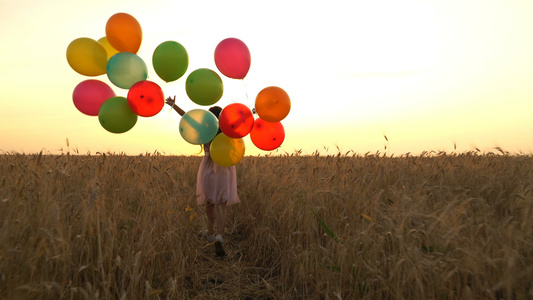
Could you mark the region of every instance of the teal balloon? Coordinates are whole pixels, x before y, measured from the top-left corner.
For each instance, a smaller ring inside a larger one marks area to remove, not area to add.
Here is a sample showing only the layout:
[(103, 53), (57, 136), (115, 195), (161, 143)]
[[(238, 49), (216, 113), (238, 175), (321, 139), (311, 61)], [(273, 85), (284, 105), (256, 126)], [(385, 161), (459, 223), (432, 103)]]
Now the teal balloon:
[(137, 121), (138, 117), (131, 109), (128, 103), (127, 98), (118, 96), (107, 99), (102, 105), (99, 110), (98, 117), (100, 123), (103, 128), (112, 133), (123, 133), (128, 131), (133, 128)]
[(223, 85), (222, 80), (218, 74), (212, 70), (203, 68), (194, 71), (189, 75), (186, 81), (186, 93), (193, 102), (199, 105), (206, 106), (212, 105), (219, 101), (223, 94)]
[(152, 58), (152, 64), (157, 75), (166, 82), (172, 82), (182, 77), (188, 68), (189, 60), (188, 54), (185, 48), (177, 42), (173, 41), (165, 41), (158, 46), (154, 51)]
[(137, 82), (146, 80), (148, 72), (147, 67), (143, 60), (136, 54), (128, 52), (120, 52), (112, 56), (109, 60), (108, 59), (106, 70), (109, 80), (116, 86), (123, 89), (128, 89)]
[(184, 140), (194, 145), (199, 145), (209, 143), (217, 135), (219, 127), (217, 117), (209, 111), (202, 109), (194, 109), (189, 111), (183, 115), (179, 123), (179, 132)]

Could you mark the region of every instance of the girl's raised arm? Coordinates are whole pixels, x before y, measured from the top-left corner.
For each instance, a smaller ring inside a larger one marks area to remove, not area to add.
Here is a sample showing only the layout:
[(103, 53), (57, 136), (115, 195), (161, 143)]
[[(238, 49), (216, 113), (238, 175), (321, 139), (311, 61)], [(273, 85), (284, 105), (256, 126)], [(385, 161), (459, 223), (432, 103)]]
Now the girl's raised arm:
[(171, 98), (170, 96), (166, 99), (165, 103), (172, 107), (180, 116), (183, 116), (185, 113), (180, 107), (175, 104), (175, 97), (177, 96), (174, 96), (174, 98)]

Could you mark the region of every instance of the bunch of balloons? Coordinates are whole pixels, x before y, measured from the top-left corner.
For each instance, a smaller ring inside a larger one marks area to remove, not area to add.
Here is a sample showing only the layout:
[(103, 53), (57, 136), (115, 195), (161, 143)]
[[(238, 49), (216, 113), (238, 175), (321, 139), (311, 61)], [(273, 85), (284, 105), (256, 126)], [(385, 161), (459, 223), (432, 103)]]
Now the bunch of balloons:
[[(134, 127), (139, 117), (153, 117), (163, 109), (165, 99), (162, 89), (158, 84), (148, 80), (147, 66), (141, 57), (136, 54), (140, 48), (142, 40), (142, 30), (138, 21), (131, 15), (124, 13), (117, 13), (110, 17), (105, 27), (106, 35), (97, 41), (86, 37), (76, 39), (69, 44), (66, 55), (69, 65), (78, 73), (87, 76), (98, 76), (106, 74), (110, 82), (118, 88), (128, 90), (127, 97), (117, 96), (109, 85), (100, 80), (90, 79), (83, 81), (76, 86), (73, 93), (73, 103), (79, 111), (90, 116), (97, 116), (102, 127), (111, 133), (123, 133)], [(231, 166), (237, 164), (244, 155), (245, 149), (243, 138), (249, 134), (254, 146), (266, 151), (277, 149), (283, 142), (286, 135), (281, 121), (289, 114), (291, 105), (289, 96), (282, 88), (271, 86), (260, 91), (255, 100), (255, 109), (258, 117), (254, 118), (252, 110), (242, 103), (232, 103), (223, 108), (218, 119), (212, 112), (202, 108), (190, 110), (183, 115), (179, 123), (179, 132), (184, 140), (195, 145), (210, 143), (210, 153), (213, 160), (221, 166)], [(249, 70), (251, 63), (250, 51), (244, 42), (236, 38), (227, 38), (220, 42), (215, 49), (214, 58), (217, 69), (227, 78), (244, 80)], [(157, 46), (152, 55), (152, 65), (157, 75), (167, 83), (178, 80), (186, 73), (189, 62), (188, 53), (182, 45), (174, 41), (165, 41)], [(222, 79), (215, 71), (205, 68), (201, 68), (191, 72), (186, 79), (185, 86), (186, 92), (191, 101), (200, 106), (212, 106), (220, 100), (224, 91)]]
[[(110, 17), (106, 23), (105, 30), (106, 35), (97, 41), (86, 37), (76, 39), (68, 45), (66, 53), (68, 64), (78, 73), (87, 76), (97, 76), (106, 74), (110, 82), (119, 88), (128, 90), (127, 97), (117, 96), (109, 85), (102, 81), (94, 79), (90, 79), (83, 81), (76, 86), (73, 93), (73, 103), (79, 111), (90, 116), (97, 116), (102, 127), (112, 133), (123, 133), (134, 127), (139, 116), (144, 117), (152, 117), (159, 113), (164, 105), (164, 95), (160, 85), (148, 80), (148, 70), (145, 62), (136, 54), (140, 48), (142, 40), (142, 30), (138, 21), (131, 15), (124, 13), (117, 13)], [(167, 82), (175, 80), (184, 75), (188, 65), (188, 55), (183, 46), (175, 42), (169, 41), (161, 44), (154, 52), (153, 59), (154, 68), (159, 76)]]

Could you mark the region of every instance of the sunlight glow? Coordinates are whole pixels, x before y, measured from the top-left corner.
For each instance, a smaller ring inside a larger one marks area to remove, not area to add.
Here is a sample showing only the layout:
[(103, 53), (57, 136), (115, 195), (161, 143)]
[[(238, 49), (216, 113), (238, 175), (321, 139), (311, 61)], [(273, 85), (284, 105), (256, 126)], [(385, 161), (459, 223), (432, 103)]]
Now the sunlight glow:
[[(268, 86), (280, 86), (291, 96), (291, 112), (283, 122), (287, 135), (284, 143), (277, 153), (305, 149), (308, 153), (327, 148), (359, 151), (418, 152), (431, 149), (451, 150), (455, 141), (462, 150), (470, 150), (472, 146), (490, 150), (497, 145), (512, 151), (529, 151), (533, 146), (527, 137), (533, 135), (533, 124), (527, 113), (532, 110), (533, 83), (533, 37), (530, 33), (533, 26), (533, 2), (488, 0), (432, 2), (415, 0), (401, 1), (335, 1), (330, 3), (273, 1), (262, 4), (246, 1), (208, 1), (204, 3), (158, 0), (148, 3), (141, 1), (92, 1), (89, 5), (60, 0), (52, 0), (44, 3), (25, 0), (15, 2), (3, 1), (0, 5), (3, 16), (0, 28), (5, 47), (0, 48), (2, 104), (0, 134), (0, 151), (35, 152), (45, 148), (52, 153), (65, 146), (66, 137), (81, 153), (109, 151), (135, 153), (157, 150), (164, 153), (197, 154), (199, 148), (183, 141), (176, 130), (180, 117), (166, 108), (155, 117), (141, 119), (130, 132), (118, 135), (104, 131), (95, 119), (82, 115), (72, 104), (72, 90), (81, 81), (88, 78), (74, 72), (65, 60), (65, 49), (73, 39), (84, 36), (98, 39), (105, 36), (104, 26), (108, 18), (116, 12), (127, 12), (136, 17), (143, 29), (143, 40), (139, 54), (148, 65), (149, 78), (160, 85), (166, 96), (174, 96), (186, 111), (198, 107), (185, 95), (184, 78), (168, 84), (158, 78), (151, 65), (151, 55), (159, 43), (169, 40), (178, 41), (188, 50), (190, 62), (186, 75), (198, 68), (215, 68), (213, 52), (218, 42), (227, 37), (238, 37), (246, 43), (251, 53), (253, 63), (245, 80), (223, 78), (224, 94), (218, 105), (223, 106), (237, 101), (253, 107), (257, 92)], [(247, 139), (246, 155), (269, 154), (254, 147)], [(114, 87), (116, 94), (124, 97), (128, 91)], [(108, 82), (105, 75), (96, 78)], [(48, 14), (42, 14), (45, 4)]]

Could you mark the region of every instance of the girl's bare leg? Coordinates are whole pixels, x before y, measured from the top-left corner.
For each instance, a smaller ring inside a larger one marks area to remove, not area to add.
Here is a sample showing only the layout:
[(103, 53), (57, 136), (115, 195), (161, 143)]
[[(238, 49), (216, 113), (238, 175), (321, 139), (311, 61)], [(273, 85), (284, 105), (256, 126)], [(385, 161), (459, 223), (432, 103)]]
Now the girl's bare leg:
[(217, 222), (217, 233), (221, 235), (222, 236), (224, 235), (226, 218), (227, 207), (227, 203), (221, 203), (217, 206), (219, 207), (218, 211)]
[(216, 234), (215, 233), (214, 227), (215, 219), (215, 205), (213, 204), (208, 204), (206, 207), (205, 211), (208, 221), (208, 226), (207, 230), (208, 230), (207, 234), (210, 235)]

